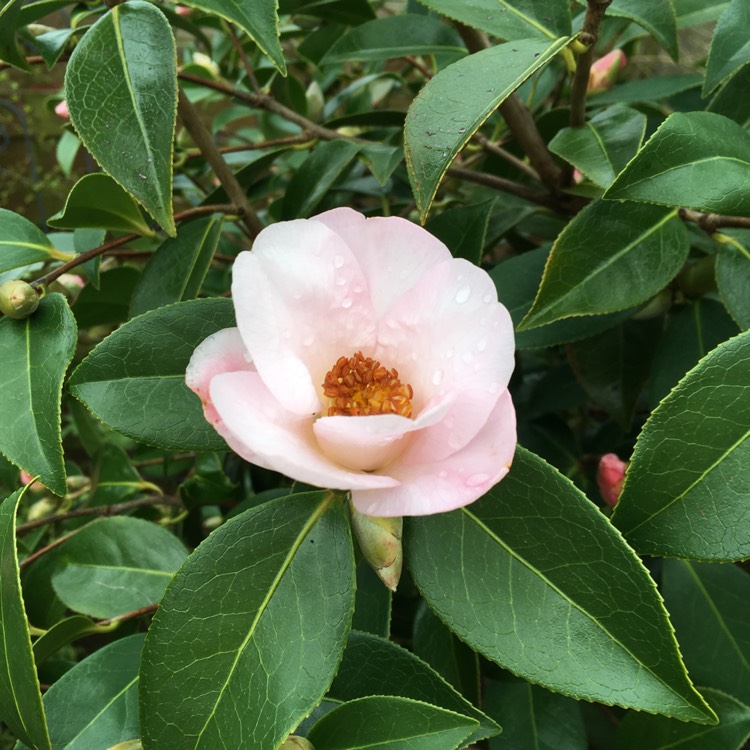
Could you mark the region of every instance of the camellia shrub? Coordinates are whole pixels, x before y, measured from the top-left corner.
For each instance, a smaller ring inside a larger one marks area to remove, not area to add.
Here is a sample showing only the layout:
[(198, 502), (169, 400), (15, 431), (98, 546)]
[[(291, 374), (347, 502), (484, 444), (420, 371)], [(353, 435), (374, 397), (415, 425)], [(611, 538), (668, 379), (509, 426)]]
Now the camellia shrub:
[(3, 747), (43, 750), (264, 750), (653, 749), (740, 750), (750, 734), (750, 505), (750, 49), (748, 0), (229, 0), (90, 2), (9, 0), (0, 9), (0, 82), (49, 81), (45, 120), (58, 137), (56, 159), (71, 183), (51, 216), (0, 208), (0, 574), (0, 715)]

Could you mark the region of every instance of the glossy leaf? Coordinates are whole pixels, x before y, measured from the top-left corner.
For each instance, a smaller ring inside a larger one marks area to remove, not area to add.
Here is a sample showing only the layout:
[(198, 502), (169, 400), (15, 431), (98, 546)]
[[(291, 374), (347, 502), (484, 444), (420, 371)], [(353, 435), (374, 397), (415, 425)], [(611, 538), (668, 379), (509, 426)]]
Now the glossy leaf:
[(720, 295), (729, 313), (742, 330), (750, 329), (750, 258), (726, 246), (718, 256), (716, 263), (716, 279)]
[(108, 632), (113, 629), (116, 625), (99, 625), (87, 617), (74, 615), (59, 621), (33, 643), (33, 654), (36, 665), (38, 666), (65, 646), (80, 638), (90, 635)]
[(276, 747), (319, 702), (335, 674), (348, 632), (354, 603), (354, 557), (347, 519), (339, 503), (329, 491), (282, 497), (237, 516), (218, 528), (189, 558), (168, 589), (152, 622), (143, 655), (140, 710), (143, 742), (146, 749), (159, 748)]
[(161, 598), (168, 584), (187, 556), (187, 552), (182, 544), (172, 533), (152, 523), (140, 519), (123, 516), (119, 517), (98, 519), (76, 533), (64, 543), (58, 558), (56, 570), (52, 577), (52, 585), (56, 593), (69, 609), (97, 618), (108, 619), (157, 603)]
[(363, 560), (357, 566), (356, 577), (357, 585), (354, 614), (351, 628), (371, 633), (386, 638), (390, 636), (390, 628), (392, 605), (392, 593), (382, 582), (368, 563)]
[(102, 167), (152, 215), (168, 234), (175, 235), (172, 207), (172, 162), (177, 100), (175, 44), (169, 23), (157, 7), (141, 0), (132, 0), (128, 3), (114, 6), (86, 33), (73, 52), (66, 68), (65, 92), (72, 123), (84, 144)]
[(687, 230), (675, 211), (655, 206), (603, 201), (595, 201), (578, 214), (558, 236), (546, 265), (541, 285), (530, 311), (518, 326), (521, 331), (572, 316), (615, 312), (633, 307), (646, 301), (665, 287), (675, 276), (686, 260), (689, 250)]
[(729, 79), (718, 91), (706, 109), (732, 119), (746, 129), (750, 123), (750, 99), (742, 96), (750, 84), (750, 66), (745, 66)]
[(66, 47), (68, 42), (73, 35), (79, 31), (77, 28), (65, 28), (61, 29), (53, 29), (33, 38), (35, 43), (48, 68), (50, 70), (59, 59)]
[(109, 176), (103, 173), (94, 173), (83, 176), (73, 187), (67, 197), (64, 208), (48, 220), (49, 225), (58, 228), (76, 229), (82, 227), (102, 228), (115, 231), (140, 234), (146, 236), (155, 236), (155, 232), (149, 228), (133, 198)]
[(750, 736), (750, 707), (733, 697), (714, 689), (701, 688), (702, 693), (719, 718), (719, 723), (711, 727), (703, 727), (678, 721), (631, 712), (625, 717), (618, 730), (616, 750), (631, 750), (635, 748), (642, 750), (741, 750)]
[(221, 17), (236, 24), (246, 32), (282, 74), (286, 76), (286, 66), (283, 53), (279, 40), (279, 26), (277, 10), (278, 4), (277, 0), (185, 0), (184, 5), (201, 9)]
[(490, 681), (486, 689), (485, 708), (503, 727), (503, 733), (490, 741), (490, 750), (587, 750), (588, 744), (580, 706), (570, 698), (551, 692), (520, 679), (508, 676), (502, 681)]
[(447, 67), (432, 78), (412, 103), (407, 114), (404, 133), (406, 162), (410, 180), (419, 212), (424, 221), (439, 185), (449, 166), (467, 142), (498, 106), (535, 72), (544, 66), (567, 45), (569, 39), (564, 37), (553, 41), (535, 39), (510, 42), (470, 55)]
[(685, 91), (699, 87), (702, 79), (699, 74), (690, 73), (671, 76), (655, 77), (639, 80), (632, 80), (616, 85), (609, 91), (592, 96), (589, 100), (589, 104), (593, 107), (614, 104), (630, 104), (663, 100)]
[(313, 152), (295, 172), (285, 192), (281, 209), (281, 215), (284, 220), (308, 217), (340, 176), (349, 167), (362, 145), (343, 140), (320, 143)]
[(98, 452), (95, 463), (95, 472), (92, 478), (92, 489), (87, 503), (89, 507), (107, 505), (124, 501), (138, 493), (148, 490), (159, 493), (159, 488), (152, 483), (144, 481), (133, 465), (127, 453), (120, 447), (106, 441)]
[(743, 0), (732, 0), (722, 14), (714, 31), (711, 47), (706, 66), (706, 74), (703, 89), (704, 97), (750, 62), (750, 41), (744, 32), (750, 25), (750, 6)]
[(602, 111), (593, 117), (581, 128), (562, 128), (550, 142), (549, 147), (551, 151), (569, 162), (595, 183), (603, 187), (607, 188), (635, 154), (640, 146), (646, 130), (646, 116), (638, 111), (622, 106), (616, 106)]
[(662, 592), (691, 674), (698, 683), (723, 690), (750, 705), (750, 624), (746, 615), (747, 603), (750, 599), (750, 575), (739, 567), (732, 565), (709, 564), (667, 559), (662, 564)]
[(407, 14), (374, 19), (357, 26), (335, 42), (320, 62), (321, 65), (351, 61), (377, 61), (397, 57), (446, 53), (465, 54), (466, 50), (461, 38), (454, 29), (434, 17)]
[(530, 681), (577, 698), (631, 707), (709, 724), (714, 718), (688, 680), (662, 603), (642, 563), (607, 520), (572, 483), (538, 457), (519, 447), (508, 476), (474, 504), (449, 513), (408, 519), (405, 552), (415, 583), (436, 614), (464, 641), (481, 654)]
[(476, 726), (476, 722), (464, 716), (452, 713), (428, 704), (401, 698), (378, 696), (371, 696), (347, 703), (328, 713), (316, 723), (308, 735), (316, 750), (362, 750), (371, 748), (375, 750), (455, 750), (463, 744)]
[(722, 561), (738, 560), (750, 557), (750, 474), (746, 471), (750, 456), (750, 391), (747, 387), (747, 375), (750, 364), (750, 333), (745, 332), (722, 344), (707, 355), (679, 383), (646, 422), (636, 444), (621, 496), (612, 519), (635, 549), (644, 554)]
[(477, 265), (481, 263), (490, 217), (498, 199), (492, 199), (475, 204), (452, 207), (431, 218), (425, 227), (429, 232), (445, 243), (455, 258), (464, 258)]
[(422, 4), (447, 17), (506, 40), (525, 39), (533, 37), (557, 38), (571, 33), (571, 17), (569, 3), (565, 0), (460, 0), (419, 0)]
[(144, 636), (137, 634), (117, 640), (83, 659), (53, 684), (44, 696), (44, 706), (48, 716), (52, 746), (56, 750), (81, 750), (107, 748), (139, 736), (137, 696), (138, 669)]
[(466, 740), (472, 742), (495, 735), (499, 730), (495, 722), (473, 706), (428, 665), (412, 653), (389, 641), (369, 634), (352, 631), (338, 673), (329, 692), (329, 697), (341, 701), (350, 701), (368, 696), (384, 695), (422, 701), (465, 716), (480, 723)]
[(685, 28), (713, 21), (716, 21), (728, 4), (728, 0), (672, 0), (673, 5), (677, 16), (678, 28)]
[(123, 325), (95, 348), (76, 369), (70, 379), (69, 386), (72, 393), (109, 427), (140, 441), (175, 450), (226, 450), (226, 445), (203, 416), (200, 400), (185, 386), (185, 371), (193, 351), (202, 340), (218, 330), (234, 325), (234, 315), (231, 301), (226, 299), (204, 299), (179, 303), (149, 312)]
[(682, 307), (671, 310), (664, 333), (659, 342), (653, 360), (648, 391), (648, 400), (651, 407), (655, 408), (659, 403), (690, 369), (694, 367), (703, 356), (720, 344), (738, 333), (738, 329), (721, 304), (710, 298), (703, 298)]
[(680, 206), (732, 215), (750, 215), (750, 135), (736, 123), (717, 114), (706, 112), (672, 113), (605, 193), (605, 198), (630, 200), (674, 206)]
[(0, 207), (0, 272), (6, 271), (36, 263), (54, 260), (67, 261), (73, 258), (74, 254), (61, 252), (53, 246), (44, 233), (28, 220), (18, 214)]
[(633, 21), (648, 31), (669, 53), (675, 61), (678, 57), (678, 45), (676, 15), (671, 0), (614, 0), (606, 11), (607, 16), (623, 17)]
[[(508, 308), (516, 329), (528, 312), (537, 294), (550, 249), (542, 247), (507, 260), (497, 265), (490, 274), (498, 290), (499, 299)], [(547, 347), (589, 337), (615, 326), (629, 315), (628, 311), (607, 315), (583, 316), (561, 320), (554, 323), (529, 330), (516, 331), (516, 348), (521, 349), (529, 349)]]
[(0, 10), (0, 59), (22, 70), (29, 70), (30, 68), (16, 41), (16, 30), (21, 24), (20, 13), (24, 0), (7, 0)]
[(17, 508), (24, 491), (19, 489), (0, 503), (0, 566), (2, 570), (2, 585), (0, 589), (0, 680), (0, 715), (3, 721), (17, 737), (40, 750), (50, 750), (51, 746), (31, 648), (28, 623), (22, 598), (15, 538)]
[(33, 476), (40, 475), (40, 481), (56, 494), (64, 496), (66, 489), (61, 441), (60, 408), (62, 383), (76, 346), (77, 335), (75, 322), (65, 299), (61, 294), (50, 294), (40, 302), (38, 310), (30, 317), (24, 320), (0, 319), (0, 401), (3, 405), (3, 428), (0, 432), (0, 450), (10, 460)]
[(127, 265), (122, 265), (106, 271), (100, 275), (98, 287), (93, 282), (85, 286), (81, 292), (73, 308), (74, 314), (79, 328), (83, 329), (98, 325), (119, 324), (128, 319), (130, 301), (136, 285), (141, 275), (138, 269)]
[(167, 239), (157, 250), (148, 262), (131, 298), (130, 315), (134, 317), (155, 308), (197, 297), (218, 245), (222, 229), (222, 216), (214, 215), (179, 225), (177, 237)]

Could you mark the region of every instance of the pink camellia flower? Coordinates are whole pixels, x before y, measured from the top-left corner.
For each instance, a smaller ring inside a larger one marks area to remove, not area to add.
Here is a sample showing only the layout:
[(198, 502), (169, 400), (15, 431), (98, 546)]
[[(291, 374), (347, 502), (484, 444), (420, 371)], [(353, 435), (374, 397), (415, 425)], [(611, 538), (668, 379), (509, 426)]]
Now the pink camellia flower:
[(69, 113), (66, 99), (63, 99), (55, 106), (54, 111), (57, 115), (65, 119), (69, 119)]
[(625, 475), (629, 462), (624, 462), (614, 453), (603, 454), (600, 460), (597, 472), (597, 481), (601, 495), (608, 505), (613, 507), (617, 504), (622, 488)]
[(614, 84), (620, 71), (627, 65), (627, 58), (624, 52), (620, 49), (616, 49), (594, 62), (591, 67), (588, 85), (588, 94), (599, 93), (609, 90)]
[(186, 384), (202, 398), (206, 418), (240, 456), (253, 463), (316, 486), (349, 491), (359, 513), (377, 516), (425, 515), (450, 510), (473, 502), (507, 474), (516, 446), (515, 413), (507, 387), (515, 360), (512, 322), (488, 274), (465, 260), (453, 259), (446, 247), (425, 230), (401, 218), (367, 218), (348, 208), (338, 208), (309, 219), (277, 223), (261, 231), (251, 252), (240, 253), (234, 266), (232, 290), (238, 327), (219, 331), (197, 346), (187, 369)]

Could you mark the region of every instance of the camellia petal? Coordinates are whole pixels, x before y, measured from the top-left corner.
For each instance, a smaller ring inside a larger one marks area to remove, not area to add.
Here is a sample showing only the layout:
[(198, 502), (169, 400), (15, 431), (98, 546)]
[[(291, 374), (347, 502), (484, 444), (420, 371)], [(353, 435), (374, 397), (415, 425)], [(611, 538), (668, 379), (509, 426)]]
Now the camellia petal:
[(515, 451), (516, 441), (516, 424), (514, 407), (507, 389), (501, 395), (481, 430), (467, 446), (442, 461), (427, 463), (412, 463), (413, 455), (406, 454), (401, 461), (389, 467), (389, 472), (401, 482), (397, 487), (381, 490), (352, 490), (352, 500), (359, 513), (376, 516), (425, 515), (448, 511), (469, 504), (484, 494), (507, 474)]
[(265, 466), (304, 482), (333, 489), (372, 488), (394, 487), (399, 482), (388, 476), (352, 471), (329, 459), (322, 452), (313, 433), (313, 423), (311, 418), (294, 414), (276, 400), (257, 372), (224, 372), (211, 380), (210, 394), (213, 405), (231, 435), (229, 441), (238, 454), (255, 463), (255, 455), (261, 456)]

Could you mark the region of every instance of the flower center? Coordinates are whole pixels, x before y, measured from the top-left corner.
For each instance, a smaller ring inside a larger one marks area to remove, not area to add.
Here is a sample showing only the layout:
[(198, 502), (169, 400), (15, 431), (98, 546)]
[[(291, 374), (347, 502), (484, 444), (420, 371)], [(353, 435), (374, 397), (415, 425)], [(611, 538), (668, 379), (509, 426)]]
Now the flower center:
[(411, 386), (402, 384), (396, 369), (387, 369), (380, 362), (369, 357), (364, 357), (361, 351), (350, 357), (340, 357), (326, 376), (322, 387), (325, 395), (329, 399), (328, 416), (360, 416), (384, 414), (395, 414), (410, 418), (412, 413), (412, 405), (413, 391)]

